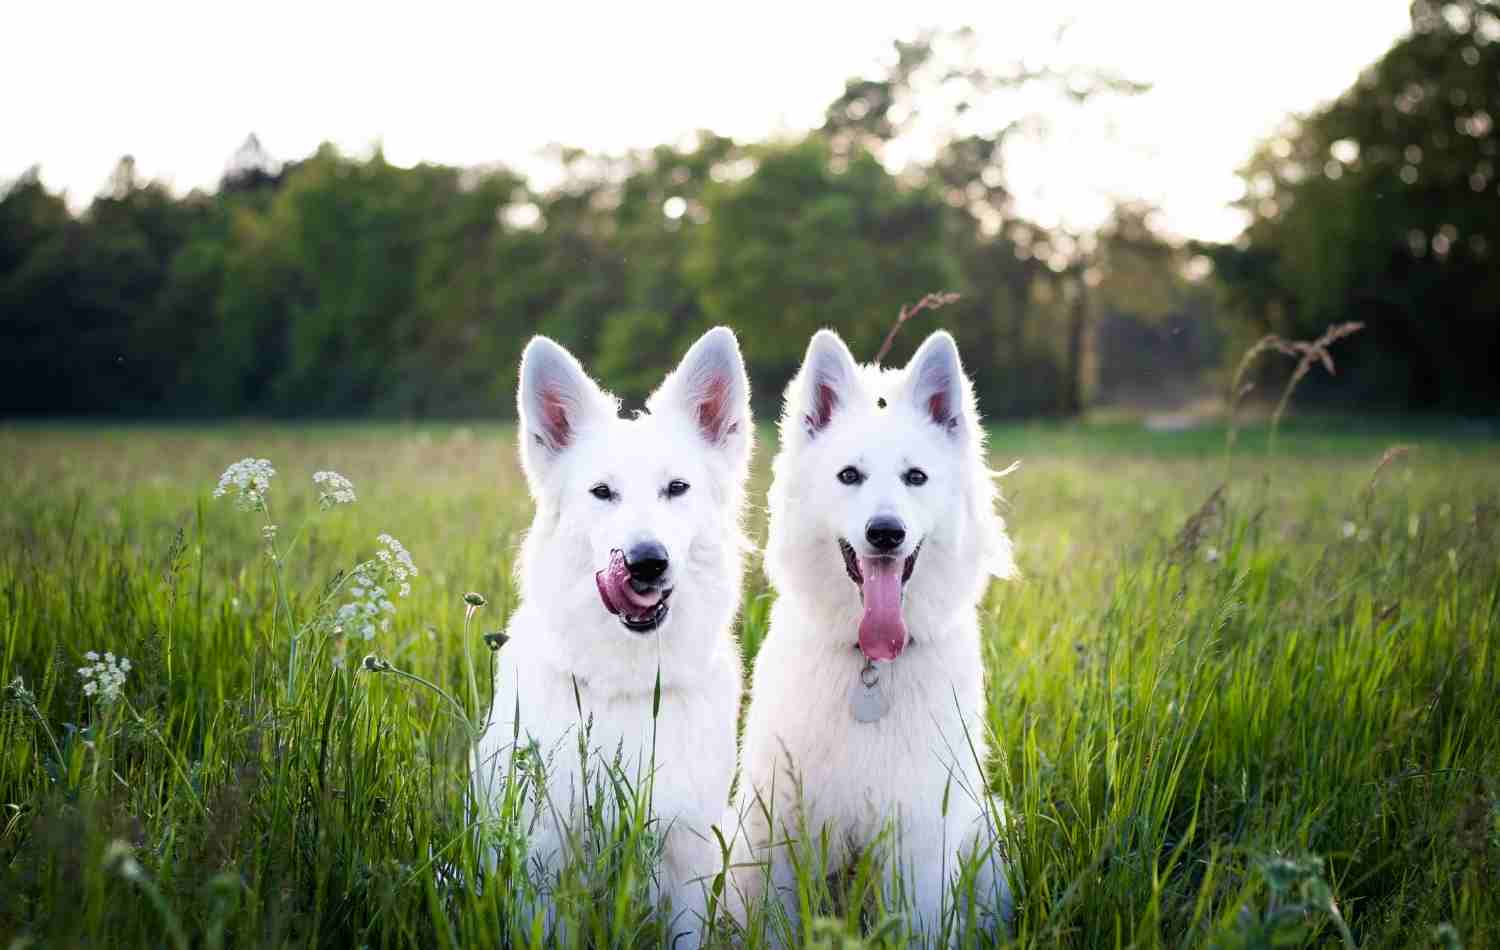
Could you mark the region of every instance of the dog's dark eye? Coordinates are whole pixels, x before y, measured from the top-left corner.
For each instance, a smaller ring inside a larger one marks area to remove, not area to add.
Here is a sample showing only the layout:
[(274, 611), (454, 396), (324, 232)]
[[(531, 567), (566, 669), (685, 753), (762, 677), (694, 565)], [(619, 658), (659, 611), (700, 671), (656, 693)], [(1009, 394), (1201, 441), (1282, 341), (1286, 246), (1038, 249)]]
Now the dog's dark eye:
[(910, 468), (902, 476), (903, 482), (909, 486), (920, 486), (926, 483), (928, 478), (925, 472), (918, 468)]
[(613, 492), (607, 484), (601, 483), (590, 489), (590, 493), (597, 499), (608, 501), (613, 498)]
[(679, 479), (675, 479), (669, 482), (666, 491), (668, 497), (679, 497), (683, 495), (688, 491), (690, 487), (688, 483)]
[(842, 484), (849, 485), (857, 485), (863, 482), (865, 478), (864, 474), (853, 466), (847, 466), (838, 472), (837, 477)]

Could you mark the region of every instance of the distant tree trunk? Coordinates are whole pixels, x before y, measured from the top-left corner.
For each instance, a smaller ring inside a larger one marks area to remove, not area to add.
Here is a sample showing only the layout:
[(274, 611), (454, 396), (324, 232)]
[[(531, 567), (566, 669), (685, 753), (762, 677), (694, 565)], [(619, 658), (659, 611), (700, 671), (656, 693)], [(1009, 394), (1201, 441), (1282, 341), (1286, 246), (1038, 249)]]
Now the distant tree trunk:
[(1081, 414), (1084, 407), (1084, 348), (1087, 326), (1088, 304), (1088, 291), (1081, 264), (1075, 268), (1072, 283), (1073, 294), (1069, 311), (1067, 334), (1066, 378), (1062, 410), (1065, 415), (1074, 416)]
[(1005, 355), (1006, 360), (1015, 362), (1020, 360), (1025, 350), (1025, 328), (1028, 317), (1031, 297), (1031, 276), (1025, 268), (1019, 267), (1014, 270), (1013, 275), (1007, 282), (1011, 300), (1010, 322), (1007, 328), (1007, 343), (1009, 350)]

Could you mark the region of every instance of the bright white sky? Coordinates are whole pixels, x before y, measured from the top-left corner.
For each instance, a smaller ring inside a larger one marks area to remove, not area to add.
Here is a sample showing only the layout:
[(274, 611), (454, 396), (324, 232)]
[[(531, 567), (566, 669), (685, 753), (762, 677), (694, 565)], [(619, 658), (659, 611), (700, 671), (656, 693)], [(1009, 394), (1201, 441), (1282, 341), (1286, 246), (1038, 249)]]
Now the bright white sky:
[[(327, 139), (356, 154), (381, 141), (391, 162), (506, 163), (545, 177), (539, 150), (552, 141), (609, 152), (673, 141), (700, 127), (748, 141), (812, 128), (850, 75), (874, 75), (893, 38), (908, 38), (922, 27), (973, 26), (997, 64), (1017, 58), (1091, 63), (1155, 84), (1144, 97), (1054, 116), (1051, 145), (1018, 148), (1010, 155), (1010, 180), (1023, 214), (1082, 228), (1098, 223), (1111, 196), (1144, 198), (1162, 207), (1165, 227), (1182, 236), (1228, 239), (1238, 232), (1236, 168), (1284, 116), (1337, 96), (1408, 27), (1408, 0), (1136, 0), (1059, 0), (1053, 3), (935, 0), (848, 4), (777, 0), (724, 7), (709, 3), (405, 3), (265, 2), (125, 3), (19, 0), (3, 16), (10, 39), (0, 72), (7, 105), (0, 123), (0, 181), (39, 163), (46, 183), (82, 205), (100, 188), (119, 155), (132, 152), (142, 173), (184, 189), (215, 184), (228, 157), (251, 130), (277, 158), (299, 158)], [(1073, 22), (1059, 55), (1052, 38), (1063, 18)]]

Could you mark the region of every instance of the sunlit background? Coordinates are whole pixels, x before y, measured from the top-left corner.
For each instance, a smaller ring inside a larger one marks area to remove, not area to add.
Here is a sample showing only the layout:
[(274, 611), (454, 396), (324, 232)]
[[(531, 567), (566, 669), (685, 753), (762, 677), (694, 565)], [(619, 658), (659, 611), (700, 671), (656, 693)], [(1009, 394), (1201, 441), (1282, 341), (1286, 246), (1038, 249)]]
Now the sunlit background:
[[(1152, 84), (1149, 95), (1069, 109), (1038, 88), (987, 103), (968, 124), (987, 131), (1034, 110), (1055, 125), (1049, 141), (1015, 148), (1008, 170), (1020, 212), (1042, 222), (1097, 227), (1115, 197), (1142, 197), (1161, 207), (1164, 226), (1176, 235), (1229, 241), (1245, 223), (1229, 206), (1243, 191), (1235, 172), (1258, 140), (1275, 131), (1284, 118), (1335, 97), (1410, 26), (1406, 0), (1269, 0), (1246, 9), (1176, 0), (1131, 4), (1084, 0), (1056, 4), (936, 3), (810, 4), (773, 0), (750, 9), (707, 10), (700, 4), (605, 5), (437, 3), (421, 9), (273, 2), (244, 7), (204, 4), (28, 4), (8, 14), (12, 35), (61, 38), (67, 57), (51, 42), (17, 44), (0, 67), (10, 89), (28, 88), (8, 105), (8, 134), (0, 140), (0, 174), (8, 179), (39, 163), (43, 180), (81, 207), (102, 187), (122, 152), (131, 153), (142, 176), (167, 182), (178, 191), (215, 187), (235, 146), (252, 130), (278, 158), (305, 156), (326, 140), (355, 155), (380, 143), (389, 162), (472, 166), (502, 161), (548, 183), (558, 174), (544, 152), (553, 142), (612, 154), (674, 142), (701, 128), (746, 141), (806, 134), (851, 76), (876, 74), (891, 60), (890, 41), (933, 28), (974, 28), (984, 63), (1097, 67)], [(921, 133), (888, 156), (893, 167), (931, 154), (938, 141)]]
[[(639, 396), (692, 336), (716, 322), (741, 329), (762, 405), (770, 405), (812, 329), (831, 324), (869, 355), (899, 306), (933, 290), (958, 291), (963, 301), (926, 321), (955, 329), (992, 416), (1071, 415), (1110, 406), (1219, 411), (1239, 353), (1267, 333), (1304, 340), (1346, 321), (1365, 325), (1341, 350), (1351, 371), (1311, 382), (1309, 397), (1362, 408), (1480, 411), (1496, 393), (1487, 366), (1496, 344), (1494, 127), (1500, 18), (1490, 0), (1269, 2), (1245, 8), (1167, 0), (1142, 5), (1077, 0), (1063, 4), (774, 4), (719, 12), (695, 6), (440, 5), (416, 10), (346, 5), (29, 4), (9, 12), (1, 73), (11, 91), (0, 149), (0, 182), (7, 182), (0, 276), (11, 365), (0, 408), (6, 414), (445, 416), (507, 414), (514, 360), (528, 335), (545, 331), (570, 345), (626, 396)], [(1253, 404), (1292, 368), (1270, 352), (1249, 378)]]

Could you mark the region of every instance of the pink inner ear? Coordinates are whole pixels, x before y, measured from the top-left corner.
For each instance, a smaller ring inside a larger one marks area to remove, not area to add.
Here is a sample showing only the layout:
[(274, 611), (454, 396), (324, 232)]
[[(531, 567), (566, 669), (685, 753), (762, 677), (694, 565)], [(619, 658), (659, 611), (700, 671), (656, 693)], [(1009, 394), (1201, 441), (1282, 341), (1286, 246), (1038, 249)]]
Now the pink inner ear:
[(831, 421), (834, 412), (839, 402), (836, 392), (832, 386), (823, 382), (817, 382), (814, 387), (812, 412), (806, 418), (810, 432), (816, 432), (826, 427)]
[(928, 411), (933, 421), (941, 425), (946, 425), (952, 420), (952, 415), (946, 388), (931, 395), (928, 400)]
[(554, 451), (560, 450), (568, 446), (572, 439), (571, 427), (567, 412), (567, 403), (557, 390), (544, 390), (541, 395), (542, 425), (545, 436)]
[(697, 409), (697, 424), (706, 439), (716, 445), (733, 432), (735, 426), (725, 426), (729, 399), (729, 381), (723, 377), (715, 375), (707, 381), (700, 392)]

